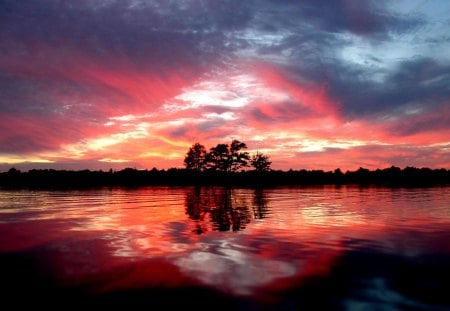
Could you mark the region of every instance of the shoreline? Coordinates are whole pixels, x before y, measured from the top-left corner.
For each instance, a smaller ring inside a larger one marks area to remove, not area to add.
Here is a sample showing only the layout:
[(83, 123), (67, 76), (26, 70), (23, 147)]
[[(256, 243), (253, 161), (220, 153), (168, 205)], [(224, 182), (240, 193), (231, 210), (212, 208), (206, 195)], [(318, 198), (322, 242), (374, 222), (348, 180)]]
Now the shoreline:
[(360, 168), (355, 171), (342, 172), (338, 169), (333, 171), (311, 170), (296, 170), (282, 171), (278, 170), (262, 171), (250, 171), (232, 172), (210, 171), (200, 172), (186, 169), (150, 170), (140, 170), (128, 168), (119, 171), (63, 170), (42, 169), (38, 170), (34, 169), (26, 172), (22, 172), (13, 168), (6, 172), (0, 173), (0, 188), (7, 189), (18, 189), (22, 188), (39, 189), (80, 189), (110, 187), (171, 186), (231, 186), (254, 187), (299, 186), (336, 185), (348, 185), (402, 187), (416, 187), (445, 186), (450, 185), (450, 170), (444, 169), (436, 169), (407, 167), (403, 169), (394, 166), (386, 169), (371, 170)]

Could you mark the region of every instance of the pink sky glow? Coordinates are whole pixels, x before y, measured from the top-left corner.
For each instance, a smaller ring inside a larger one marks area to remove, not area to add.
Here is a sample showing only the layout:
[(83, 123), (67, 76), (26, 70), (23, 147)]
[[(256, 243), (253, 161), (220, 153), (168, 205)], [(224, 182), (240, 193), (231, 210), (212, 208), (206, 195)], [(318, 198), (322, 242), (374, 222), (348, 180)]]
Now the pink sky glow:
[[(443, 34), (441, 23), (449, 20), (432, 5), (407, 7), (409, 2), (377, 7), (380, 12), (388, 12), (392, 18), (372, 13), (370, 5), (357, 8), (333, 5), (326, 9), (337, 14), (366, 16), (370, 23), (364, 24), (360, 18), (348, 23), (330, 14), (299, 22), (295, 16), (313, 8), (294, 4), (275, 4), (263, 1), (260, 8), (249, 4), (233, 8), (233, 13), (191, 1), (168, 8), (147, 4), (138, 10), (132, 1), (113, 2), (98, 7), (87, 3), (76, 5), (84, 17), (74, 18), (78, 11), (65, 3), (56, 8), (51, 1), (43, 1), (40, 10), (32, 5), (11, 4), (11, 8), (2, 13), (0, 71), (0, 171), (12, 168), (101, 169), (134, 167), (140, 169), (182, 167), (185, 154), (193, 143), (199, 142), (208, 148), (237, 139), (246, 143), (250, 153), (262, 152), (270, 157), (273, 169), (292, 169), (353, 170), (362, 167), (371, 169), (395, 166), (450, 168), (450, 93), (446, 82), (450, 81), (450, 58), (425, 44)], [(188, 18), (190, 13), (194, 17), (210, 13), (210, 19), (203, 24)], [(144, 12), (162, 20), (157, 25), (145, 18)], [(273, 26), (265, 25), (264, 14), (272, 14)], [(45, 19), (40, 31), (32, 26)], [(443, 50), (449, 51), (448, 40), (441, 43)], [(407, 16), (399, 13), (406, 7), (411, 14)], [(27, 23), (20, 23), (20, 16), (27, 19)], [(423, 32), (425, 26), (436, 31)], [(235, 9), (244, 15), (235, 15)]]

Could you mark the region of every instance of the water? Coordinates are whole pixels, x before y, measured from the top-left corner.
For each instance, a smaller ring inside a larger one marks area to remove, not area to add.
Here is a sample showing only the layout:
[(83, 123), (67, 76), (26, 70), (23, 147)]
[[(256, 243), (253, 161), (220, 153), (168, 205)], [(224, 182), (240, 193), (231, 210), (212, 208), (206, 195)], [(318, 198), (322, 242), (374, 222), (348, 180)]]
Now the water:
[(0, 270), (5, 301), (19, 305), (31, 299), (42, 306), (61, 306), (59, 301), (64, 297), (65, 307), (156, 305), (161, 307), (176, 306), (218, 310), (292, 310), (305, 309), (356, 310), (450, 310), (450, 187), (416, 188), (384, 188), (347, 186), (327, 187), (287, 187), (267, 189), (204, 187), (155, 187), (132, 189), (106, 189), (75, 191), (0, 190)]

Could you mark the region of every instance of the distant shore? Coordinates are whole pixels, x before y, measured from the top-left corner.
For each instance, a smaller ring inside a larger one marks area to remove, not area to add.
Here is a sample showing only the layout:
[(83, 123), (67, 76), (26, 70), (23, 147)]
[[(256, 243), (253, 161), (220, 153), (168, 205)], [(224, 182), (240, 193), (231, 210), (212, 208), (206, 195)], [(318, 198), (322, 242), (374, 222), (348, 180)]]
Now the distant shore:
[(402, 169), (394, 166), (385, 169), (370, 170), (363, 168), (353, 171), (342, 172), (339, 168), (333, 171), (313, 170), (290, 170), (286, 171), (274, 170), (260, 172), (256, 171), (229, 172), (209, 171), (200, 172), (192, 170), (174, 168), (166, 170), (153, 169), (149, 170), (141, 170), (130, 168), (117, 171), (66, 170), (36, 169), (22, 172), (13, 168), (6, 172), (0, 173), (0, 188), (31, 188), (35, 189), (60, 188), (84, 188), (126, 186), (132, 187), (158, 185), (165, 186), (247, 186), (252, 187), (267, 186), (306, 185), (346, 185), (350, 184), (365, 185), (396, 186), (423, 186), (450, 185), (450, 169), (438, 169), (407, 167)]

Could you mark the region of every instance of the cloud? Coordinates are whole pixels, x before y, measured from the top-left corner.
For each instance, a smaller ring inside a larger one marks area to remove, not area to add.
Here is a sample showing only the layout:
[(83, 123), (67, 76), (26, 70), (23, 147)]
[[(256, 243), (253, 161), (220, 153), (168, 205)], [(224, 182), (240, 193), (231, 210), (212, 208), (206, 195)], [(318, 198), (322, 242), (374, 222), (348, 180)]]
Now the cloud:
[[(188, 146), (197, 140), (209, 146), (236, 138), (246, 141), (251, 149), (272, 153), (274, 166), (286, 167), (366, 164), (375, 166), (398, 160), (394, 155), (379, 157), (370, 152), (369, 145), (387, 155), (387, 145), (400, 154), (411, 150), (410, 162), (429, 163), (421, 157), (423, 149), (434, 153), (436, 166), (448, 163), (445, 153), (449, 130), (450, 62), (445, 10), (430, 2), (411, 6), (409, 2), (367, 1), (363, 2), (339, 1), (208, 1), (204, 0), (156, 1), (115, 0), (105, 1), (5, 1), (0, 2), (0, 154), (2, 161), (39, 160), (60, 163), (108, 164), (165, 167), (179, 165)], [(343, 154), (343, 159), (325, 160)]]

